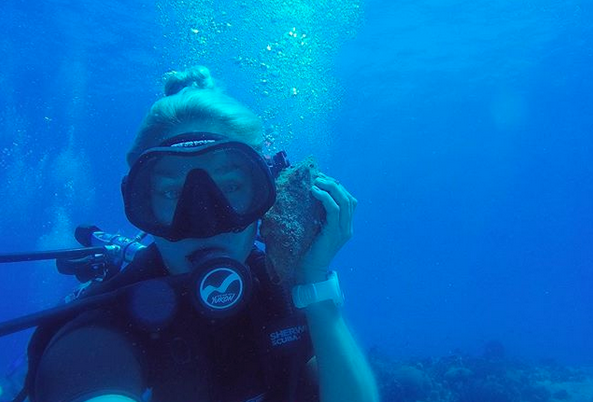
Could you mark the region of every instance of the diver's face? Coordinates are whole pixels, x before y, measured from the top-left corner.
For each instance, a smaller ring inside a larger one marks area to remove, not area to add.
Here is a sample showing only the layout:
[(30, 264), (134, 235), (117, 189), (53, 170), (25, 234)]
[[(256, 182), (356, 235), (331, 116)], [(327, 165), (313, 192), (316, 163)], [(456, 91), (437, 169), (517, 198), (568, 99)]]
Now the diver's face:
[[(241, 232), (223, 233), (207, 238), (189, 238), (174, 242), (155, 236), (155, 242), (169, 270), (173, 273), (187, 272), (191, 270), (191, 265), (187, 257), (199, 250), (216, 249), (239, 261), (244, 262), (251, 251), (257, 230), (257, 223), (253, 223)], [(151, 194), (155, 216), (164, 222), (171, 222), (175, 210), (176, 200), (189, 170), (197, 168), (208, 170), (215, 166), (226, 166), (220, 161), (209, 161), (208, 159), (200, 161), (201, 166), (195, 166), (196, 162), (180, 166), (174, 162), (169, 163), (165, 158), (157, 168), (164, 174), (157, 174), (153, 180)], [(211, 132), (216, 134), (225, 135), (224, 128), (217, 124), (199, 121), (177, 127), (168, 134), (173, 136), (188, 132)], [(239, 173), (225, 168), (225, 170), (218, 172), (221, 183), (230, 183), (228, 187), (232, 197), (238, 197), (236, 182), (241, 180)]]

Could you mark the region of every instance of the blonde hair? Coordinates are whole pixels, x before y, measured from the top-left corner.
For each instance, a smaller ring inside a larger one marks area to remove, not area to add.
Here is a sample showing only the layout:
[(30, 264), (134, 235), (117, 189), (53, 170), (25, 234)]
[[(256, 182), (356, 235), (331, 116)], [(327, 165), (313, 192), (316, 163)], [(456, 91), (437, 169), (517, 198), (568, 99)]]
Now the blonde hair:
[(171, 72), (165, 75), (164, 97), (155, 102), (144, 119), (132, 146), (127, 155), (127, 162), (131, 166), (143, 152), (149, 148), (157, 146), (171, 136), (171, 132), (174, 127), (194, 121), (203, 121), (216, 123), (222, 126), (225, 130), (223, 134), (231, 139), (246, 143), (259, 151), (263, 142), (263, 132), (261, 120), (251, 111), (233, 98), (225, 94), (216, 84), (207, 68), (203, 66), (197, 66), (182, 72)]

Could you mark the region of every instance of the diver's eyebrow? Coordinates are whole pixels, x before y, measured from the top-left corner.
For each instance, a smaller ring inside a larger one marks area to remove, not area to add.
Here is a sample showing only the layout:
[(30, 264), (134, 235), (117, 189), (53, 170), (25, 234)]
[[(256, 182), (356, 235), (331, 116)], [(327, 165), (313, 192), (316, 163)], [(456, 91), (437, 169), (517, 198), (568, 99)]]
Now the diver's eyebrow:
[(178, 173), (173, 169), (161, 167), (157, 168), (153, 171), (154, 176), (155, 175), (170, 178), (175, 178)]

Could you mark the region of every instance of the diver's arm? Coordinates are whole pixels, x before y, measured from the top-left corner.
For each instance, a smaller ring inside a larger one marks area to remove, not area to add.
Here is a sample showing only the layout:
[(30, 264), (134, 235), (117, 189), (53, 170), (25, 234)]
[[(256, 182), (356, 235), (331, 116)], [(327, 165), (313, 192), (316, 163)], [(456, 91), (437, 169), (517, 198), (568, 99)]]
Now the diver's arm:
[(347, 326), (338, 307), (330, 300), (309, 305), (306, 309), (306, 314), (316, 357), (320, 394), (320, 402), (374, 402), (379, 401), (377, 385), (369, 365), (363, 353), (357, 344)]
[[(317, 362), (320, 394), (320, 402), (377, 402), (379, 398), (377, 386), (368, 362), (345, 323), (340, 310), (331, 300), (311, 304), (305, 309)], [(322, 174), (315, 181), (311, 192), (312, 196), (321, 202), (326, 212), (325, 222), (319, 234), (304, 257), (298, 271), (300, 284), (313, 283), (325, 281), (327, 272), (336, 253), (352, 236), (352, 220), (357, 201), (338, 181)]]

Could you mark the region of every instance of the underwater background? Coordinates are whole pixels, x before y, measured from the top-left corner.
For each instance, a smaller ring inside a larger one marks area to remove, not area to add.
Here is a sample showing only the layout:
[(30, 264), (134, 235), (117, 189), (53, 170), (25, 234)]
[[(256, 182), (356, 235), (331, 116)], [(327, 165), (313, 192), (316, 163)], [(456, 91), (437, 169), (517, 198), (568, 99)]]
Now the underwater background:
[[(385, 400), (497, 401), (528, 400), (593, 400), (593, 388), (588, 369), (593, 363), (593, 3), (589, 1), (335, 0), (158, 0), (154, 2), (99, 0), (50, 0), (35, 2), (5, 0), (0, 18), (0, 253), (77, 247), (72, 233), (79, 223), (92, 223), (107, 231), (134, 237), (136, 231), (125, 221), (119, 187), (126, 170), (125, 154), (146, 111), (162, 93), (162, 74), (198, 64), (207, 66), (228, 91), (263, 117), (270, 150), (286, 149), (293, 163), (313, 153), (326, 173), (339, 179), (358, 200), (354, 236), (334, 261), (346, 295), (345, 316), (376, 368)], [(6, 320), (55, 305), (78, 284), (75, 279), (58, 274), (52, 261), (1, 265), (0, 320)], [(0, 370), (11, 373), (25, 350), (30, 330), (0, 338)], [(573, 383), (560, 389), (551, 383)]]

